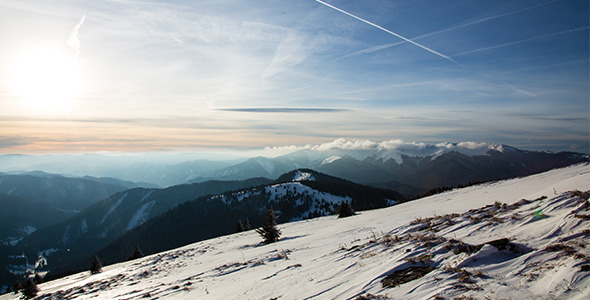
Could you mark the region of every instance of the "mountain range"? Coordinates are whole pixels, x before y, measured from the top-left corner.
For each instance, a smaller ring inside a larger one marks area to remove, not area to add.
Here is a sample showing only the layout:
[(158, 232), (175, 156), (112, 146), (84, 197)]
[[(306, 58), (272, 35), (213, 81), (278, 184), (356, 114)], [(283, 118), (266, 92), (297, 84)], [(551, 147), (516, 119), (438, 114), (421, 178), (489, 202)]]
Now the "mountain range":
[(294, 149), (290, 153), (274, 157), (237, 157), (229, 155), (218, 155), (215, 160), (203, 159), (180, 161), (169, 159), (157, 159), (149, 155), (136, 157), (92, 154), (77, 156), (44, 156), (0, 155), (0, 171), (34, 170), (78, 176), (113, 177), (122, 180), (149, 183), (164, 187), (180, 184), (216, 180), (241, 180), (257, 177), (275, 179), (282, 174), (300, 168), (312, 169), (333, 176), (349, 180), (357, 183), (396, 190), (408, 198), (413, 198), (431, 189), (443, 186), (452, 187), (478, 182), (524, 176), (575, 163), (588, 161), (588, 154), (568, 152), (553, 153), (549, 152), (520, 150), (509, 146), (472, 142), (428, 144), (393, 141), (378, 143), (367, 141), (337, 140), (331, 143)]
[(260, 226), (259, 219), (267, 208), (271, 207), (279, 211), (281, 223), (333, 214), (341, 201), (349, 201), (356, 210), (385, 207), (405, 200), (401, 195), (393, 191), (364, 186), (309, 170), (297, 170), (285, 174), (273, 181), (261, 178), (256, 178), (243, 181), (213, 181), (176, 186), (161, 190), (133, 189), (119, 193), (97, 203), (64, 222), (38, 230), (22, 240), (18, 246), (33, 252), (49, 253), (44, 257), (51, 262), (46, 269), (56, 273), (64, 272), (86, 266), (88, 257), (99, 251), (105, 262), (111, 263), (125, 259), (138, 244), (147, 253), (155, 253), (192, 242), (234, 232), (238, 220), (251, 222), (252, 226)]
[[(35, 171), (26, 173), (9, 170), (12, 174), (0, 173), (0, 206), (2, 215), (0, 263), (8, 268), (0, 271), (0, 282), (13, 281), (8, 273), (21, 274), (39, 260), (49, 262), (43, 269), (53, 274), (70, 272), (86, 265), (89, 256), (99, 252), (108, 263), (122, 260), (139, 244), (146, 253), (154, 253), (196, 241), (234, 232), (236, 221), (248, 220), (252, 226), (260, 225), (259, 217), (265, 209), (272, 207), (280, 212), (279, 222), (289, 222), (332, 214), (341, 201), (351, 201), (355, 210), (385, 207), (419, 197), (433, 189), (437, 191), (470, 184), (524, 176), (581, 162), (588, 162), (588, 155), (568, 152), (557, 153), (526, 151), (503, 145), (461, 143), (453, 144), (424, 145), (420, 144), (323, 147), (311, 147), (280, 156), (218, 161), (200, 160), (174, 164), (136, 162), (125, 164), (117, 157), (118, 168), (108, 162), (110, 158), (97, 155), (83, 156), (92, 160), (81, 165), (100, 167), (102, 175), (121, 175), (108, 177), (58, 175)], [(19, 160), (19, 169), (26, 170), (24, 156), (6, 156), (0, 156), (0, 162)], [(32, 159), (31, 165), (49, 170), (53, 160), (46, 160), (41, 164)], [(177, 181), (184, 183), (160, 189), (156, 184), (165, 185)], [(132, 178), (141, 179), (142, 183), (131, 182)]]
[[(343, 218), (328, 216), (278, 225), (282, 235), (276, 243), (263, 244), (260, 236), (253, 230), (205, 240), (126, 262), (105, 266), (101, 274), (88, 273), (89, 259), (85, 271), (39, 285), (39, 299), (97, 298), (102, 299), (326, 299), (461, 299), (465, 298), (530, 299), (587, 299), (590, 280), (588, 259), (590, 251), (586, 245), (589, 235), (588, 223), (590, 187), (590, 171), (588, 163), (573, 166), (531, 176), (470, 186), (381, 209), (363, 211), (354, 216)], [(247, 201), (245, 193), (233, 192), (215, 196), (219, 204)], [(170, 237), (181, 233), (178, 229), (158, 228)], [(288, 175), (289, 180), (312, 177), (301, 173)], [(281, 190), (286, 182), (275, 187), (265, 186), (272, 194)], [(180, 228), (184, 231), (198, 230), (194, 223)], [(1, 300), (15, 299), (18, 294), (0, 295)]]

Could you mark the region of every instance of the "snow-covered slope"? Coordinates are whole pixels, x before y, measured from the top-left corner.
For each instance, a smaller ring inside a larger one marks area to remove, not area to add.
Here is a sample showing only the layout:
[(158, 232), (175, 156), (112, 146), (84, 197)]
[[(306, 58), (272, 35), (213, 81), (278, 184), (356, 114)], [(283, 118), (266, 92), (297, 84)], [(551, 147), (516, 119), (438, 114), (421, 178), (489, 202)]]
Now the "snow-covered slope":
[[(523, 178), (492, 183), (455, 190), (380, 210), (367, 211), (352, 217), (337, 219), (333, 216), (280, 225), (283, 234), (279, 243), (259, 245), (261, 239), (253, 230), (197, 243), (137, 260), (105, 267), (103, 273), (92, 276), (87, 272), (39, 285), (41, 299), (67, 298), (88, 299), (166, 299), (344, 299), (362, 296), (366, 299), (383, 298), (403, 299), (450, 298), (458, 297), (530, 299), (547, 298), (588, 299), (590, 279), (588, 269), (590, 250), (586, 243), (590, 235), (588, 193), (572, 192), (590, 190), (590, 165), (573, 166)], [(16, 295), (3, 295), (0, 299), (14, 299)], [(413, 276), (417, 279), (403, 283)]]

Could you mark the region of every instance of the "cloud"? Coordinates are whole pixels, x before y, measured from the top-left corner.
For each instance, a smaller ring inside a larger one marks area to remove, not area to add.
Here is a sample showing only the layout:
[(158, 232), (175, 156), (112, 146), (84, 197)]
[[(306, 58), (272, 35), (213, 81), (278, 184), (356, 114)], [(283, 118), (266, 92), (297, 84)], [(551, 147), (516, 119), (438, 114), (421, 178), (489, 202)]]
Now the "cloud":
[(524, 118), (534, 120), (549, 121), (566, 122), (570, 121), (573, 122), (588, 121), (588, 118), (580, 117), (566, 117), (548, 116), (538, 115), (526, 113), (505, 113), (500, 115), (511, 116), (520, 118)]
[(423, 150), (434, 147), (441, 149), (464, 149), (475, 150), (488, 149), (490, 144), (483, 142), (479, 143), (470, 141), (457, 143), (443, 142), (432, 145), (420, 142), (407, 142), (401, 139), (394, 139), (377, 142), (365, 139), (350, 139), (340, 138), (331, 142), (314, 145), (297, 146), (293, 145), (284, 146), (266, 147), (265, 150), (276, 151), (286, 151), (309, 150), (321, 151), (338, 150), (398, 150), (402, 151), (417, 150)]
[(331, 142), (315, 145), (308, 144), (304, 146), (297, 146), (293, 145), (278, 147), (266, 147), (263, 152), (264, 155), (273, 156), (283, 155), (297, 151), (303, 150), (318, 151), (341, 151), (348, 155), (362, 157), (369, 155), (374, 155), (378, 158), (393, 158), (400, 162), (403, 155), (424, 157), (431, 156), (437, 156), (448, 152), (455, 151), (467, 155), (484, 155), (490, 150), (497, 150), (502, 151), (502, 146), (483, 142), (479, 142), (467, 141), (455, 143), (447, 142), (441, 142), (434, 144), (429, 144), (421, 142), (409, 142), (399, 139), (386, 140), (378, 142), (365, 139), (350, 139), (340, 138)]
[(332, 112), (340, 112), (349, 111), (348, 109), (328, 108), (294, 108), (276, 107), (274, 108), (237, 108), (215, 109), (219, 111), (238, 112), (264, 113), (311, 113)]
[(83, 23), (84, 23), (86, 16), (86, 14), (83, 14), (80, 20), (72, 30), (69, 37), (67, 41), (67, 45), (74, 51), (74, 54), (76, 58), (80, 55), (80, 41), (78, 37), (79, 30)]

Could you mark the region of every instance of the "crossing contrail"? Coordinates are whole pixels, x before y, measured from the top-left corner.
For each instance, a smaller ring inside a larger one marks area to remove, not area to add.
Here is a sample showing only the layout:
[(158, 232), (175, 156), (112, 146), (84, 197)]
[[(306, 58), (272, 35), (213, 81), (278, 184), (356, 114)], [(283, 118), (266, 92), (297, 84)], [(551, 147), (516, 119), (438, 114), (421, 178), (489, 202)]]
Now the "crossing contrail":
[(587, 25), (586, 27), (582, 27), (563, 31), (554, 33), (543, 34), (543, 35), (538, 36), (517, 41), (502, 44), (498, 45), (481, 48), (463, 52), (453, 55), (453, 57), (460, 56), (472, 53), (500, 48), (514, 45), (519, 44), (538, 39), (569, 33), (584, 30), (588, 30), (589, 28)]
[(340, 12), (356, 19), (367, 24), (383, 31), (401, 39), (423, 49), (440, 57), (441, 57), (458, 65), (461, 65), (450, 57), (436, 51), (418, 43), (414, 42), (414, 41), (400, 35), (387, 29), (369, 21), (339, 8), (320, 0), (314, 0), (317, 2), (331, 8)]
[[(418, 36), (412, 38), (413, 40), (417, 40), (434, 35), (436, 35), (447, 32), (474, 25), (485, 22), (504, 17), (520, 13), (526, 11), (538, 8), (562, 0), (553, 0), (544, 3), (520, 9), (513, 11), (500, 14), (475, 20), (470, 22), (458, 25), (428, 33)], [(405, 42), (396, 42), (369, 48), (354, 52), (336, 59), (334, 60), (340, 60), (344, 58), (360, 54), (370, 53), (378, 51), (402, 44)]]
[(418, 39), (446, 32), (451, 31), (470, 26), (480, 23), (511, 15), (530, 10), (538, 8), (562, 0), (555, 0), (549, 1), (544, 3), (533, 6), (528, 7), (505, 13), (493, 16), (483, 18), (469, 22), (464, 24), (458, 25), (444, 29), (425, 34), (414, 38), (414, 39)]

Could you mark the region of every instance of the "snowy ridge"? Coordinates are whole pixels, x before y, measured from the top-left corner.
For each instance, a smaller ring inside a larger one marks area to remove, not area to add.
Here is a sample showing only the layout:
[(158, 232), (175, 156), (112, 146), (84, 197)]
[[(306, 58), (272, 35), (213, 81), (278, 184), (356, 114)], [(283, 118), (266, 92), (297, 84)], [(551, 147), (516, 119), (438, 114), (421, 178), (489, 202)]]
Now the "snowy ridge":
[[(331, 215), (342, 201), (353, 201), (350, 197), (337, 196), (326, 192), (322, 192), (309, 187), (297, 181), (293, 182), (282, 183), (264, 187), (264, 190), (254, 189), (234, 192), (230, 194), (220, 195), (214, 196), (209, 199), (214, 200), (219, 200), (226, 204), (231, 206), (234, 201), (238, 202), (247, 201), (252, 198), (261, 197), (263, 193), (266, 198), (267, 203), (277, 203), (291, 199), (295, 199), (295, 207), (307, 207), (305, 210), (295, 217), (289, 219), (290, 222), (323, 215)], [(303, 174), (296, 174), (295, 178), (301, 177), (304, 178), (313, 178), (312, 174), (305, 172), (300, 172)]]
[[(585, 164), (551, 171), (537, 175), (459, 189), (383, 209), (368, 211), (343, 219), (332, 216), (280, 225), (283, 234), (279, 243), (260, 245), (261, 238), (253, 230), (200, 242), (140, 259), (104, 267), (104, 272), (93, 276), (84, 272), (39, 285), (41, 299), (69, 298), (130, 299), (156, 298), (161, 299), (350, 299), (361, 295), (368, 298), (391, 299), (428, 299), (436, 297), (451, 299), (458, 297), (521, 299), (556, 298), (563, 299), (585, 299), (590, 292), (589, 260), (590, 248), (585, 245), (590, 237), (589, 202), (590, 191), (590, 165)], [(16, 299), (17, 295), (7, 294), (0, 299)], [(410, 271), (418, 278), (410, 280)]]
[(299, 216), (291, 219), (290, 222), (312, 217), (312, 212), (317, 212), (316, 215), (330, 215), (342, 201), (351, 201), (352, 199), (347, 196), (345, 197), (333, 195), (329, 193), (317, 191), (299, 182), (291, 182), (289, 183), (285, 183), (273, 185), (266, 188), (266, 193), (270, 194), (270, 201), (280, 201), (288, 196), (288, 194), (294, 195), (298, 195), (295, 205), (299, 206), (304, 205), (304, 199), (311, 199), (312, 202), (308, 210), (304, 212)]
[(379, 142), (369, 140), (355, 139), (346, 139), (342, 138), (331, 142), (317, 145), (308, 145), (301, 147), (294, 146), (278, 147), (267, 147), (266, 150), (272, 152), (278, 152), (285, 151), (290, 152), (304, 150), (311, 160), (320, 160), (321, 164), (329, 164), (345, 155), (349, 156), (361, 161), (367, 158), (381, 159), (385, 161), (392, 159), (399, 163), (402, 163), (402, 156), (417, 157), (431, 157), (435, 158), (446, 153), (453, 151), (469, 156), (475, 156), (488, 155), (490, 150), (500, 152), (517, 150), (516, 149), (505, 145), (482, 142), (478, 142), (466, 141), (453, 143), (449, 142), (444, 142), (433, 144), (428, 144), (420, 142), (408, 142), (398, 139), (387, 140)]

